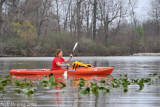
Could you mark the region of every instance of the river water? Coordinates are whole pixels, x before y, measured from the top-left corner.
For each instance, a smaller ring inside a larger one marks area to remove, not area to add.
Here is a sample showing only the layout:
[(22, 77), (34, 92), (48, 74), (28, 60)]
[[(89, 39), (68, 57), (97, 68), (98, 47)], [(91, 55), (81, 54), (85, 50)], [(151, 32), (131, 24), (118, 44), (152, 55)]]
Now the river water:
[[(83, 95), (79, 94), (77, 88), (75, 88), (73, 84), (70, 84), (69, 80), (64, 80), (64, 82), (67, 82), (67, 87), (62, 89), (44, 89), (40, 87), (33, 97), (29, 97), (22, 95), (18, 95), (14, 93), (14, 86), (7, 86), (6, 88), (7, 92), (6, 94), (0, 93), (0, 106), (7, 106), (5, 107), (12, 106), (41, 106), (48, 107), (46, 106), (65, 107), (143, 107), (159, 107), (160, 105), (160, 86), (156, 84), (157, 85), (152, 85), (148, 87), (146, 87), (141, 91), (136, 91), (138, 90), (138, 86), (134, 85), (130, 85), (129, 88), (128, 92), (124, 93), (123, 90), (119, 89), (114, 89), (110, 91), (112, 92), (105, 94), (101, 93), (100, 92), (98, 96), (96, 96), (92, 94), (87, 95)], [(138, 56), (117, 56), (113, 57), (76, 57), (72, 58), (71, 64), (74, 61), (81, 61), (85, 63), (89, 63), (93, 65), (94, 66), (114, 66), (114, 69), (112, 73), (113, 78), (118, 78), (120, 74), (128, 74), (129, 79), (130, 78), (145, 78), (149, 77), (149, 74), (157, 73), (160, 74), (160, 57), (156, 56), (152, 57), (153, 56), (144, 56), (146, 57)], [(53, 59), (53, 57), (3, 57), (5, 58), (0, 57), (0, 78), (1, 76), (9, 74), (9, 70), (12, 69), (32, 69), (51, 68), (51, 64)], [(68, 56), (63, 58), (68, 59)], [(33, 79), (36, 77), (32, 77)]]

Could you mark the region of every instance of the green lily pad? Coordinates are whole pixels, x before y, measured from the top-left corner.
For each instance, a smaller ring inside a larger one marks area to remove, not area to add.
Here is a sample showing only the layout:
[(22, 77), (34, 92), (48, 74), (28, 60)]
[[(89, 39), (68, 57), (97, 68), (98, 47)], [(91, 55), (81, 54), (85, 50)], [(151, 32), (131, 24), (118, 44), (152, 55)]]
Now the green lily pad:
[(11, 76), (9, 75), (5, 75), (4, 78), (9, 78)]
[(110, 79), (111, 77), (108, 73), (106, 77), (108, 79)]
[(57, 86), (59, 84), (57, 82), (53, 82), (52, 81), (51, 86)]
[(21, 84), (19, 80), (15, 80), (14, 83), (17, 87), (18, 86)]
[(55, 81), (55, 77), (51, 76), (49, 78), (49, 82), (51, 83)]
[(16, 89), (14, 90), (16, 93), (20, 93), (18, 94), (22, 93), (22, 90), (20, 89)]
[(85, 90), (89, 92), (90, 92), (90, 87), (86, 87)]
[(62, 86), (61, 88), (67, 87), (66, 86), (66, 84), (62, 82), (58, 82), (63, 85)]
[(151, 81), (151, 79), (149, 78), (145, 78), (147, 79), (144, 79), (145, 84), (146, 83)]
[(100, 81), (100, 83), (105, 83), (106, 82), (103, 77)]
[(81, 94), (85, 95), (90, 93), (89, 92), (85, 90), (81, 90), (80, 93)]
[(0, 85), (0, 92), (3, 91), (4, 91), (4, 87)]

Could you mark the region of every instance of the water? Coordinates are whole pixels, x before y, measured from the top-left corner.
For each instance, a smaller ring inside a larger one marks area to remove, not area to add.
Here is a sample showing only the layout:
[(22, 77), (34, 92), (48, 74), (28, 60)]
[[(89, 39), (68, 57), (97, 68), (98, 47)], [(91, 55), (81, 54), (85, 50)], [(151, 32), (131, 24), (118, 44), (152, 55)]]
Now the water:
[[(62, 89), (43, 89), (42, 87), (38, 87), (38, 90), (33, 97), (29, 98), (29, 97), (23, 95), (19, 95), (15, 94), (14, 90), (15, 86), (8, 86), (6, 87), (7, 93), (5, 94), (0, 93), (0, 106), (39, 106), (37, 107), (42, 106), (48, 107), (46, 106), (73, 107), (123, 107), (143, 107), (141, 106), (150, 107), (159, 107), (160, 105), (160, 86), (158, 85), (152, 85), (148, 87), (146, 86), (142, 91), (138, 92), (138, 86), (134, 85), (130, 85), (129, 87), (129, 91), (125, 94), (122, 89), (114, 89), (108, 94), (103, 94), (101, 91), (98, 96), (96, 96), (92, 94), (87, 95), (83, 95), (79, 94), (77, 89), (70, 81), (62, 80), (67, 83), (67, 87)], [(114, 70), (112, 73), (113, 78), (119, 77), (120, 74), (128, 74), (129, 79), (130, 78), (145, 78), (149, 76), (149, 74), (156, 73), (160, 74), (160, 57), (155, 57), (157, 56), (152, 57), (129, 56), (125, 57), (74, 57), (71, 62), (78, 60), (83, 62), (92, 64), (94, 66), (114, 66)], [(1, 76), (9, 74), (9, 70), (12, 69), (32, 69), (51, 68), (51, 64), (53, 57), (6, 57), (4, 58), (0, 58), (0, 78)], [(64, 58), (68, 59), (68, 57)], [(36, 77), (32, 77), (33, 79)]]

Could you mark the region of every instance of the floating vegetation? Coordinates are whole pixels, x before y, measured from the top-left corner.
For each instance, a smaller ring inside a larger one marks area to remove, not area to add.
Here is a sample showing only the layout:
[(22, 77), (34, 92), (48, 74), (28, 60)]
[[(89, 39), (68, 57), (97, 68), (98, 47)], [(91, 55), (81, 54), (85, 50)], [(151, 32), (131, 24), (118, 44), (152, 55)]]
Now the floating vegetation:
[[(108, 93), (112, 92), (113, 89), (118, 89), (123, 90), (124, 94), (125, 93), (129, 91), (128, 88), (129, 85), (137, 85), (140, 87), (136, 89), (140, 91), (144, 89), (146, 85), (159, 84), (160, 76), (156, 73), (149, 75), (149, 78), (128, 78), (128, 75), (126, 74), (124, 75), (120, 74), (119, 78), (116, 78), (112, 79), (110, 75), (108, 75), (100, 80), (96, 80), (88, 81), (82, 78), (79, 79), (78, 82), (74, 83), (78, 86), (78, 92), (81, 94), (86, 95), (91, 93), (95, 95), (96, 96), (98, 96), (100, 91), (104, 93)], [(35, 83), (37, 87), (33, 87), (33, 82), (31, 81), (27, 81), (25, 77), (22, 81), (18, 80), (14, 80), (12, 84), (12, 82), (10, 78), (10, 75), (6, 75), (1, 78), (0, 79), (0, 92), (5, 92), (5, 87), (9, 85), (13, 85), (17, 88), (14, 89), (15, 93), (29, 96), (29, 97), (34, 95), (36, 93), (38, 85), (44, 88), (44, 89), (47, 88), (53, 89), (56, 87), (60, 89), (61, 89), (67, 86), (65, 83), (61, 82), (57, 82), (58, 79), (60, 79), (60, 78), (56, 79), (53, 75), (50, 75), (48, 79), (46, 75), (43, 76), (43, 78)], [(68, 81), (72, 82), (74, 81), (70, 80)], [(14, 75), (14, 79), (16, 78)]]
[(50, 87), (55, 88), (53, 87), (60, 86), (58, 87), (62, 88), (66, 87), (66, 84), (62, 82), (58, 82), (60, 83), (56, 82), (56, 81), (54, 76), (49, 76), (49, 78), (48, 80), (46, 75), (44, 75), (42, 79), (38, 81), (39, 85), (40, 85), (45, 88), (46, 87)]
[(30, 96), (34, 95), (37, 89), (34, 87), (30, 88), (22, 88), (24, 89), (18, 88), (14, 90), (16, 93), (26, 95), (30, 97)]
[(4, 78), (9, 78), (11, 76), (9, 75), (5, 75)]
[[(120, 74), (120, 78), (110, 80), (110, 81), (106, 83), (105, 77), (104, 79), (103, 77), (100, 81), (96, 82), (89, 82), (90, 86), (91, 87), (85, 87), (85, 82), (87, 81), (81, 78), (79, 79), (79, 83), (77, 83), (79, 87), (80, 93), (80, 94), (84, 94), (85, 95), (90, 93), (91, 92), (95, 95), (97, 96), (100, 90), (102, 90), (106, 93), (109, 93), (111, 90), (112, 89), (116, 88), (123, 89), (124, 94), (125, 93), (128, 92), (128, 86), (131, 85), (138, 85), (139, 87), (138, 91), (139, 90), (142, 90), (145, 86), (145, 84), (151, 84), (151, 82), (156, 82), (156, 84), (159, 78), (160, 80), (160, 76), (156, 73), (152, 74), (149, 75), (153, 77), (151, 78), (143, 78), (133, 79), (129, 79), (127, 74), (124, 75)], [(107, 74), (106, 79), (110, 79), (110, 75), (108, 75)], [(88, 90), (85, 89), (87, 88)]]
[(26, 81), (26, 78), (25, 78), (20, 82), (19, 80), (15, 80), (14, 83), (17, 87), (21, 88), (28, 87), (32, 87), (32, 81)]
[(29, 97), (33, 95), (34, 95), (35, 91), (36, 93), (36, 88), (34, 87), (32, 87), (32, 83), (33, 85), (32, 81), (26, 81), (26, 79), (25, 77), (22, 81), (16, 80), (14, 82), (15, 87), (16, 85), (16, 89), (14, 91), (19, 94), (27, 95)]
[(4, 78), (0, 78), (0, 92), (7, 92), (5, 90), (5, 86), (11, 85), (11, 79), (9, 77), (11, 76), (5, 75)]

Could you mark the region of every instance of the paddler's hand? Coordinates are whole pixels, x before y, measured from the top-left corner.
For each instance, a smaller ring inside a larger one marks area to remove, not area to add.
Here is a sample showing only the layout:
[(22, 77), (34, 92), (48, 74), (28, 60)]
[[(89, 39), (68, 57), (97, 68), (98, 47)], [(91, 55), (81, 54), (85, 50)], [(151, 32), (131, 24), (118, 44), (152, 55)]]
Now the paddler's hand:
[(70, 57), (73, 57), (72, 53), (71, 55), (70, 53)]
[(69, 64), (64, 65), (67, 67), (68, 67), (71, 65)]
[(65, 65), (67, 70), (68, 70), (68, 69), (70, 65), (71, 64), (67, 64)]

